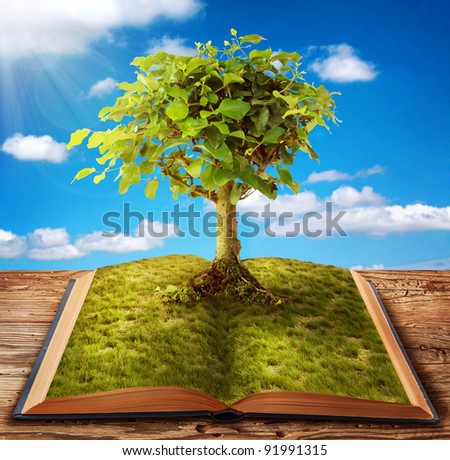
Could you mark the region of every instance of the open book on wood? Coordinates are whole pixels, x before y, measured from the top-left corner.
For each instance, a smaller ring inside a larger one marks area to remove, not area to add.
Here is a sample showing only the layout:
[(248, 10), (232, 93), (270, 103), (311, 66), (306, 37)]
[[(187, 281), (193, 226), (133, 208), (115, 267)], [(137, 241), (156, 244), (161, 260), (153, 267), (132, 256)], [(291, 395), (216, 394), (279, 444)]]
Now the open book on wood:
[(95, 274), (91, 272), (78, 279), (70, 281), (40, 354), (13, 415), (15, 419), (133, 418), (156, 417), (181, 417), (212, 416), (215, 420), (232, 421), (242, 418), (329, 419), (433, 423), (438, 421), (438, 417), (407, 356), (373, 284), (355, 272), (350, 272), (387, 352), (410, 403), (402, 403), (377, 400), (341, 395), (303, 391), (263, 391), (248, 395), (231, 404), (227, 404), (203, 392), (175, 385), (161, 386), (144, 386), (60, 397), (48, 397), (48, 392)]

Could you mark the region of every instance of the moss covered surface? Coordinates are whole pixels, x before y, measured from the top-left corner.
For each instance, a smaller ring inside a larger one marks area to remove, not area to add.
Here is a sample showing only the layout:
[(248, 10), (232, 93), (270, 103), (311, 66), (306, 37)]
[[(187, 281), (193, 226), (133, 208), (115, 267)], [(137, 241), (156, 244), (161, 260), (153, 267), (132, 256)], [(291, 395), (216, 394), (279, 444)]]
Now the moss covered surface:
[(180, 286), (211, 263), (199, 257), (183, 255), (147, 259), (98, 269), (47, 397), (58, 397), (142, 386), (171, 385), (186, 387), (207, 393), (229, 404), (255, 392), (272, 390), (316, 392), (408, 403), (406, 395), (348, 270), (289, 259), (267, 258), (249, 259), (243, 263), (263, 286), (284, 299), (280, 305), (245, 304), (221, 297), (190, 304), (163, 302), (154, 291), (158, 286), (163, 289), (168, 285)]

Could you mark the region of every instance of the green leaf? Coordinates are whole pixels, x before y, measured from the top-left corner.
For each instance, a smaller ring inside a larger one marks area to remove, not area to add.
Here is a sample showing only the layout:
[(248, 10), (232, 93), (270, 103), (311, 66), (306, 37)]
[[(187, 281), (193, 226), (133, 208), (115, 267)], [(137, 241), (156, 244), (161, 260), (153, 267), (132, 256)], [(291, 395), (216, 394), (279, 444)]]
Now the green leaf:
[(216, 111), (227, 117), (238, 121), (242, 119), (249, 111), (251, 107), (251, 105), (241, 99), (223, 99)]
[(104, 152), (106, 153), (99, 152), (102, 153), (102, 156), (98, 158), (96, 158), (97, 163), (101, 165), (103, 165), (109, 160), (114, 157), (117, 152), (117, 150), (113, 149), (109, 150)]
[(225, 163), (231, 163), (233, 160), (232, 152), (229, 148), (226, 143), (222, 143), (219, 147), (210, 149), (209, 151), (212, 156), (217, 159), (221, 159)]
[(215, 188), (216, 184), (214, 180), (214, 167), (212, 164), (208, 164), (204, 169), (201, 174), (200, 176), (200, 180), (203, 186), (206, 190), (211, 190)]
[(208, 64), (206, 63), (208, 62), (204, 59), (197, 57), (193, 57), (189, 62), (187, 65), (185, 72), (186, 75), (189, 75), (195, 70), (202, 65)]
[(241, 44), (246, 43), (250, 43), (257, 44), (261, 42), (262, 40), (266, 40), (265, 38), (257, 34), (251, 34), (244, 36), (240, 37), (240, 40)]
[(283, 109), (279, 101), (275, 99), (272, 99), (273, 103), (269, 104), (270, 116), (268, 123), (271, 128), (278, 126), (283, 123)]
[(280, 182), (285, 184), (289, 186), (292, 183), (293, 179), (291, 174), (289, 170), (277, 167), (277, 170), (279, 177)]
[(219, 99), (219, 98), (216, 93), (211, 93), (207, 95), (209, 102), (211, 102), (213, 104), (217, 103)]
[(156, 167), (156, 162), (154, 161), (142, 161), (140, 165), (140, 170), (142, 174), (152, 174), (154, 171)]
[(301, 150), (307, 153), (308, 153), (311, 159), (319, 160), (319, 158), (317, 154), (312, 148), (309, 142), (307, 141), (303, 141), (303, 142), (299, 144), (300, 151)]
[(189, 108), (184, 102), (178, 101), (173, 101), (166, 109), (166, 114), (171, 120), (176, 121), (180, 121), (186, 118), (189, 112)]
[(291, 174), (289, 170), (282, 168), (277, 167), (277, 171), (279, 176), (279, 181), (284, 184), (288, 186), (294, 193), (298, 193), (300, 189), (300, 185), (298, 182), (294, 181)]
[(98, 116), (102, 121), (105, 121), (107, 117), (113, 109), (113, 107), (110, 107), (106, 106), (99, 111)]
[(86, 128), (82, 129), (80, 129), (71, 134), (70, 142), (67, 145), (67, 149), (69, 150), (73, 147), (82, 143), (84, 139), (88, 136), (91, 131), (90, 129)]
[(272, 50), (271, 49), (268, 49), (264, 50), (252, 50), (249, 55), (250, 61), (263, 59), (268, 60), (271, 58), (272, 54)]
[[(225, 139), (225, 135), (220, 132), (215, 126), (208, 126), (208, 127), (204, 129), (204, 133), (206, 136), (207, 142), (209, 142), (214, 149), (218, 148), (224, 141)], [(209, 147), (208, 150), (210, 150)]]
[(119, 194), (123, 194), (127, 192), (129, 187), (133, 184), (139, 184), (141, 176), (139, 167), (137, 164), (133, 164), (123, 169), (122, 173), (122, 177), (120, 181), (119, 188)]
[(141, 156), (147, 160), (147, 161), (157, 157), (159, 155), (158, 150), (159, 146), (149, 140), (147, 140), (145, 144), (143, 146), (141, 150)]
[(223, 76), (223, 80), (224, 86), (226, 86), (232, 83), (243, 83), (245, 80), (241, 77), (238, 75), (234, 73), (225, 73)]
[(232, 179), (232, 175), (227, 171), (221, 168), (214, 167), (214, 182), (215, 180), (217, 186), (221, 186), (225, 185), (228, 181)]
[(139, 150), (135, 148), (131, 144), (131, 146), (124, 147), (119, 155), (120, 159), (126, 164), (130, 164), (135, 161), (138, 155), (139, 151)]
[[(305, 105), (300, 108), (287, 110), (284, 114), (283, 117), (283, 119), (285, 119), (289, 116), (294, 115), (298, 116), (299, 115), (306, 115), (306, 114), (308, 111), (308, 107), (309, 106)], [(292, 103), (297, 104), (298, 101), (297, 101), (293, 99), (289, 102)]]
[(262, 106), (259, 110), (252, 115), (251, 118), (254, 123), (257, 130), (260, 133), (264, 132), (265, 127), (268, 122), (270, 115), (269, 109), (265, 106)]
[(104, 141), (105, 137), (105, 133), (100, 131), (101, 132), (94, 132), (90, 137), (88, 141), (87, 147), (91, 149), (97, 147)]
[(246, 139), (245, 134), (242, 130), (236, 130), (238, 131), (234, 131), (229, 134), (230, 136), (238, 138), (244, 140)]
[(184, 101), (187, 105), (188, 99), (188, 94), (186, 90), (177, 86), (172, 86), (174, 87), (166, 88), (166, 93), (176, 99), (180, 99)]
[(210, 116), (214, 114), (215, 113), (211, 111), (201, 110), (200, 112), (200, 116), (202, 119), (206, 119)]
[(299, 103), (299, 99), (300, 99), (298, 95), (296, 96), (290, 93), (286, 95), (281, 94), (279, 91), (276, 90), (272, 93), (276, 98), (284, 100), (288, 105), (290, 109), (292, 109)]
[(263, 142), (271, 144), (273, 144), (277, 143), (278, 139), (285, 131), (283, 128), (279, 127), (276, 127), (269, 129), (264, 136), (263, 141)]
[(288, 152), (284, 150), (280, 153), (280, 158), (283, 164), (287, 166), (291, 166), (293, 164), (294, 160), (294, 156)]
[(207, 190), (211, 190), (215, 188), (223, 185), (229, 181), (233, 177), (230, 173), (221, 168), (219, 168), (214, 165), (210, 163), (205, 167), (200, 176), (200, 180), (203, 186)]
[(106, 172), (102, 172), (101, 174), (94, 176), (93, 181), (96, 185), (97, 184), (101, 181), (104, 180), (106, 174), (104, 173)]
[(138, 56), (133, 59), (133, 61), (129, 64), (136, 67), (142, 66), (140, 65), (145, 61), (145, 57), (143, 56)]
[(296, 194), (298, 194), (300, 190), (300, 184), (298, 182), (294, 181), (292, 181), (292, 183), (290, 187), (292, 191)]
[(269, 184), (260, 177), (256, 176), (254, 172), (246, 170), (247, 171), (242, 171), (237, 175), (241, 180), (249, 185), (254, 189), (259, 191), (272, 200), (274, 197), (274, 192)]
[(212, 123), (222, 134), (226, 135), (230, 134), (229, 128), (227, 124), (220, 122), (212, 122)]
[(95, 172), (97, 170), (94, 168), (84, 168), (77, 173), (72, 181), (72, 184), (75, 180), (79, 180), (84, 178)]
[(226, 61), (226, 70), (229, 72), (233, 72), (233, 73), (237, 72), (246, 66), (246, 62), (242, 59), (237, 58), (235, 59), (230, 59)]
[(184, 145), (186, 144), (186, 141), (181, 140), (180, 142), (179, 138), (173, 138), (175, 139), (171, 139), (167, 140), (164, 144), (158, 145), (155, 151), (150, 158), (150, 155), (147, 159), (152, 160), (158, 158), (160, 154), (171, 148)]
[(306, 140), (308, 137), (308, 135), (306, 131), (302, 128), (298, 128), (297, 133), (299, 138), (304, 139)]
[(204, 162), (203, 158), (200, 157), (196, 159), (193, 162), (188, 165), (185, 166), (185, 169), (190, 176), (194, 178), (198, 178), (200, 176), (201, 170), (202, 167)]
[(156, 179), (155, 179), (151, 181), (146, 185), (144, 192), (147, 198), (152, 199), (154, 199), (156, 195), (156, 191), (157, 191), (159, 185), (159, 181)]
[(283, 64), (287, 64), (290, 61), (295, 62), (300, 61), (301, 57), (298, 53), (294, 52), (291, 53), (287, 52), (280, 52), (273, 55), (272, 54), (271, 61), (274, 62), (278, 61)]
[(147, 89), (145, 85), (140, 81), (136, 81), (132, 83), (126, 82), (118, 83), (117, 86), (118, 88), (124, 90), (122, 91), (138, 93), (146, 92)]
[(180, 127), (183, 133), (183, 136), (190, 137), (197, 137), (200, 131), (208, 125), (208, 121), (202, 118), (196, 119), (189, 117), (184, 120), (184, 121), (180, 123)]
[(242, 192), (243, 184), (239, 182), (235, 182), (235, 183), (232, 188), (230, 195), (230, 202), (232, 205), (236, 205), (240, 199), (241, 197)]

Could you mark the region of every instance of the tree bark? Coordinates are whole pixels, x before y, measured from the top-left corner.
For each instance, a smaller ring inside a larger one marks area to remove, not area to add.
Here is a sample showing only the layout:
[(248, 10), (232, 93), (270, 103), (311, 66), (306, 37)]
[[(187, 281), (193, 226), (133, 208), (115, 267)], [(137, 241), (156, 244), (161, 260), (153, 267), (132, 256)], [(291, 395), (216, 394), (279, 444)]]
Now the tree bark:
[(218, 188), (215, 202), (217, 213), (216, 252), (214, 260), (209, 268), (195, 275), (189, 280), (188, 285), (197, 298), (220, 295), (236, 299), (243, 302), (276, 303), (279, 299), (264, 288), (241, 262), (240, 257), (241, 244), (238, 237), (238, 226), (236, 212), (236, 205), (230, 204), (230, 197), (233, 186), (233, 180)]
[(239, 263), (240, 259), (241, 244), (238, 235), (238, 226), (236, 212), (236, 205), (230, 204), (230, 196), (233, 185), (232, 180), (218, 188), (216, 205), (217, 215), (217, 225), (216, 246), (215, 261), (222, 260)]

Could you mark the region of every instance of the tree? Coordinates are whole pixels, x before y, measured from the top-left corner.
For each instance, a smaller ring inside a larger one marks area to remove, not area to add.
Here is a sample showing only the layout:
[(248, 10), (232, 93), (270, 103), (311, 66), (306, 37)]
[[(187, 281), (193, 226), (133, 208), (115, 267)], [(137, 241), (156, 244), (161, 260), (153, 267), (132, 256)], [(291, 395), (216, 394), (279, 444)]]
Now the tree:
[[(96, 184), (105, 179), (107, 173), (118, 169), (119, 193), (126, 193), (130, 186), (146, 180), (145, 195), (151, 199), (155, 198), (160, 181), (168, 179), (175, 200), (180, 193), (213, 201), (217, 211), (217, 238), (215, 258), (210, 269), (191, 280), (191, 287), (200, 294), (221, 292), (227, 290), (247, 297), (264, 291), (240, 262), (241, 245), (238, 237), (236, 213), (237, 203), (256, 191), (276, 200), (278, 188), (286, 186), (297, 194), (300, 188), (289, 170), (299, 151), (305, 152), (313, 159), (319, 159), (308, 139), (310, 133), (317, 125), (329, 128), (326, 121), (331, 120), (336, 124), (334, 96), (322, 86), (317, 87), (305, 81), (300, 66), (301, 57), (295, 52), (273, 52), (270, 48), (261, 50), (253, 47), (266, 39), (255, 34), (238, 37), (235, 30), (231, 28), (231, 41), (224, 41), (224, 49), (220, 51), (210, 41), (205, 44), (197, 43), (197, 56), (176, 56), (162, 51), (146, 57), (136, 57), (130, 65), (137, 66), (136, 81), (117, 84), (123, 93), (112, 107), (104, 107), (99, 114), (101, 121), (111, 120), (117, 123), (114, 128), (95, 132), (85, 128), (73, 132), (68, 148), (78, 145), (88, 138), (87, 148), (98, 148), (100, 155), (96, 160), (103, 170), (92, 167), (79, 170), (74, 181), (95, 173), (93, 179)], [(156, 169), (161, 177), (153, 177)]]

